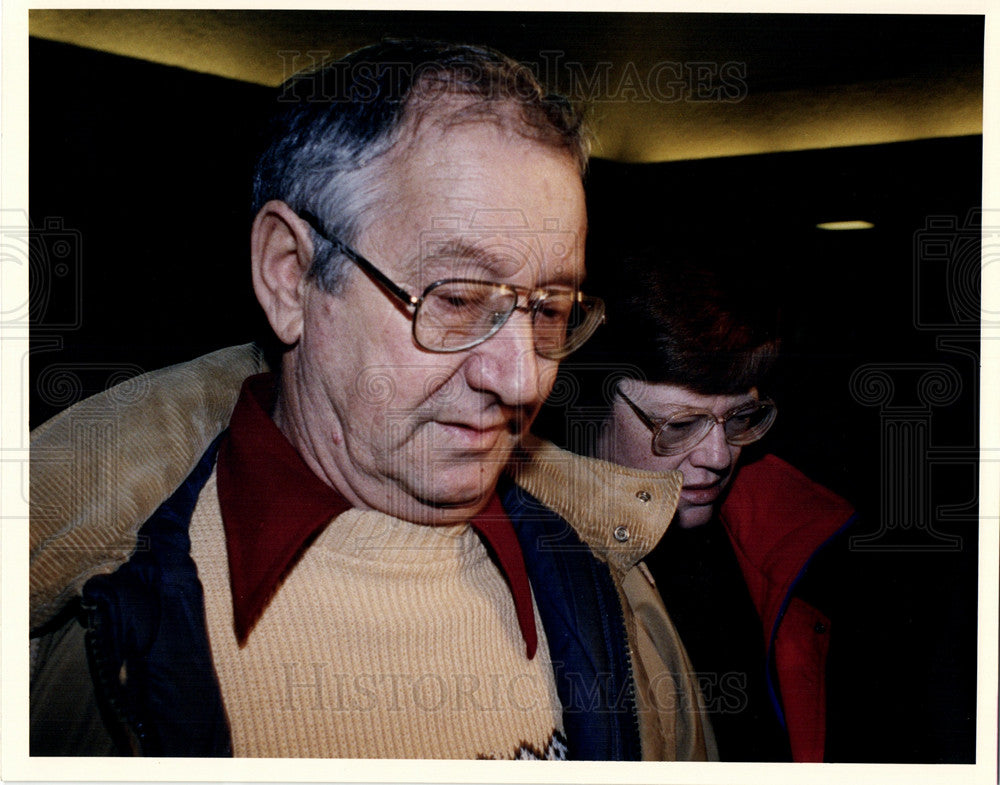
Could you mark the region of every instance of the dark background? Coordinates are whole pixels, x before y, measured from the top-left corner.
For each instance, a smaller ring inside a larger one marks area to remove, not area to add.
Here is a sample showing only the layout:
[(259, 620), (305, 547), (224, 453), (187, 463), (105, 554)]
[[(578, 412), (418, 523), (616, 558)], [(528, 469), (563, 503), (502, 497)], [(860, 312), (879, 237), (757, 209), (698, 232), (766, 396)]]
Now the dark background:
[[(774, 394), (781, 413), (767, 447), (854, 502), (865, 518), (852, 552), (864, 581), (845, 577), (844, 595), (856, 606), (857, 632), (842, 655), (852, 665), (833, 704), (853, 730), (841, 757), (858, 761), (973, 762), (974, 756), (976, 595), (979, 276), (979, 218), (982, 138), (978, 136), (660, 164), (625, 164), (595, 160), (588, 181), (592, 235), (588, 265), (598, 277), (613, 270), (619, 245), (643, 236), (684, 237), (711, 245), (720, 237), (746, 237), (745, 256), (733, 262), (755, 266), (772, 284), (783, 305), (784, 363)], [(135, 374), (267, 334), (250, 286), (248, 251), (249, 166), (255, 146), (253, 133), (269, 91), (260, 87), (32, 38), (30, 102), (31, 315), (30, 420), (35, 426), (68, 405)], [(874, 230), (838, 233), (815, 230), (817, 221), (861, 217), (874, 222)], [(880, 400), (888, 378), (893, 394)]]
[[(779, 417), (763, 443), (744, 450), (745, 462), (762, 449), (776, 453), (855, 504), (861, 520), (848, 539), (829, 551), (809, 573), (833, 577), (813, 600), (834, 618), (830, 657), (828, 758), (841, 761), (968, 762), (974, 760), (976, 635), (979, 361), (981, 136), (645, 165), (595, 161), (589, 185), (588, 290), (598, 291), (618, 274), (631, 250), (653, 245), (669, 266), (672, 252), (691, 253), (720, 269), (750, 270), (779, 306), (783, 356), (768, 393), (779, 405)], [(588, 358), (573, 356), (563, 362), (555, 391), (536, 428), (567, 447), (588, 436), (586, 428), (573, 430), (574, 415), (585, 425), (594, 418), (572, 378), (586, 379)], [(865, 218), (876, 226), (863, 232), (817, 230), (818, 221)]]

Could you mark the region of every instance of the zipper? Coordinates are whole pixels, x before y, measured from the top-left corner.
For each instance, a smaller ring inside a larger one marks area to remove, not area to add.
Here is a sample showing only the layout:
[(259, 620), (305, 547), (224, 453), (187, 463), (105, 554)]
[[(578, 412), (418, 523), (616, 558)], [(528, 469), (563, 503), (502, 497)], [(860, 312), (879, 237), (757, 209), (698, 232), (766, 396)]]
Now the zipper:
[[(142, 742), (145, 736), (142, 722), (133, 720), (124, 704), (121, 677), (115, 674), (115, 663), (109, 661), (100, 643), (104, 635), (104, 621), (98, 605), (85, 599), (80, 603), (86, 617), (85, 645), (97, 702), (103, 719), (116, 746), (125, 754), (143, 756)], [(120, 675), (127, 666), (123, 663), (116, 671)]]

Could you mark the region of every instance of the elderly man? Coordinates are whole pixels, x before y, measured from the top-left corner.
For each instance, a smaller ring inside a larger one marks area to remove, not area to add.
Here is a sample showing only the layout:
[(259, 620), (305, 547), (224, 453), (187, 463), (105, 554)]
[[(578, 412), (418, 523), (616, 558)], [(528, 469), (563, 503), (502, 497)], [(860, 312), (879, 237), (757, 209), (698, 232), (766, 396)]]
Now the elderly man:
[[(386, 42), (286, 84), (256, 174), (251, 250), (254, 290), (284, 351), (277, 374), (264, 374), (256, 351), (238, 347), (152, 374), (71, 408), (33, 434), (32, 511), (32, 753), (340, 757), (699, 759), (714, 754), (685, 653), (639, 560), (657, 541), (677, 502), (678, 475), (649, 486), (643, 474), (577, 458), (525, 437), (552, 385), (559, 361), (587, 339), (602, 319), (602, 303), (582, 294), (586, 146), (577, 119), (563, 100), (544, 95), (528, 71), (492, 50), (421, 42)], [(95, 450), (67, 448), (91, 422), (109, 423), (114, 436)]]

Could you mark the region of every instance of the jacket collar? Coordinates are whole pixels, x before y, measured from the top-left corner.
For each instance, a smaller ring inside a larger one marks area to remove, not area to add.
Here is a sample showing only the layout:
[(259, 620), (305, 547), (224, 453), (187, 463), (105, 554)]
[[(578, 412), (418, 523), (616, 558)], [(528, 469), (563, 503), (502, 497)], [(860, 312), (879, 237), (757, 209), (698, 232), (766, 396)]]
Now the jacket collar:
[(128, 559), (135, 548), (138, 529), (188, 476), (212, 441), (226, 426), (244, 378), (266, 368), (259, 348), (248, 344), (222, 349), (189, 362), (146, 373), (73, 405), (32, 431), (30, 445), (30, 505), (31, 509), (29, 586), (32, 629), (44, 623), (81, 590), (84, 583), (93, 575), (111, 572)]
[(794, 585), (809, 562), (822, 546), (833, 539), (841, 530), (852, 523), (854, 511), (850, 503), (774, 455), (768, 455), (740, 467), (720, 511), (720, 518), (728, 533), (752, 598), (768, 630), (776, 625)]
[(514, 481), (570, 523), (584, 542), (620, 576), (629, 570), (659, 542), (675, 512), (684, 476), (679, 471), (655, 472), (625, 467), (571, 453), (529, 434), (508, 469)]

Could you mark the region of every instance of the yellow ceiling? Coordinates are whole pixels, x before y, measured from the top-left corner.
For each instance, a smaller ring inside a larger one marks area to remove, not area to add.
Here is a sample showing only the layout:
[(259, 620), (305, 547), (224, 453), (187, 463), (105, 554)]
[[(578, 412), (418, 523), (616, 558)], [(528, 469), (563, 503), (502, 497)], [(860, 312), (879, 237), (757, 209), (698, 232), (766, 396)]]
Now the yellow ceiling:
[[(850, 80), (840, 84), (834, 72), (818, 71), (817, 83), (796, 84), (794, 69), (807, 70), (812, 63), (809, 51), (797, 51), (779, 36), (768, 38), (756, 29), (751, 51), (740, 52), (740, 36), (713, 35), (717, 27), (700, 17), (654, 15), (653, 20), (668, 22), (650, 32), (649, 17), (565, 15), (539, 34), (536, 16), (509, 16), (508, 30), (486, 41), (519, 58), (541, 50), (517, 35), (533, 35), (548, 48), (562, 50), (564, 61), (579, 61), (581, 74), (606, 74), (608, 85), (628, 85), (625, 63), (645, 75), (662, 60), (706, 59), (718, 63), (746, 60), (748, 90), (739, 101), (635, 100), (643, 96), (626, 90), (590, 103), (597, 137), (597, 156), (626, 161), (662, 161), (877, 143), (982, 133), (982, 69), (966, 55), (952, 67), (921, 69), (920, 73), (893, 73), (884, 66), (870, 77), (850, 71)], [(294, 70), (309, 65), (313, 57), (338, 56), (404, 26), (408, 34), (454, 38), (465, 33), (464, 20), (483, 22), (460, 13), (391, 15), (359, 12), (315, 12), (73, 9), (29, 11), (29, 31), (34, 36), (248, 82), (276, 86)], [(775, 16), (754, 20), (756, 26), (784, 24)], [(757, 89), (754, 76), (768, 86)]]

